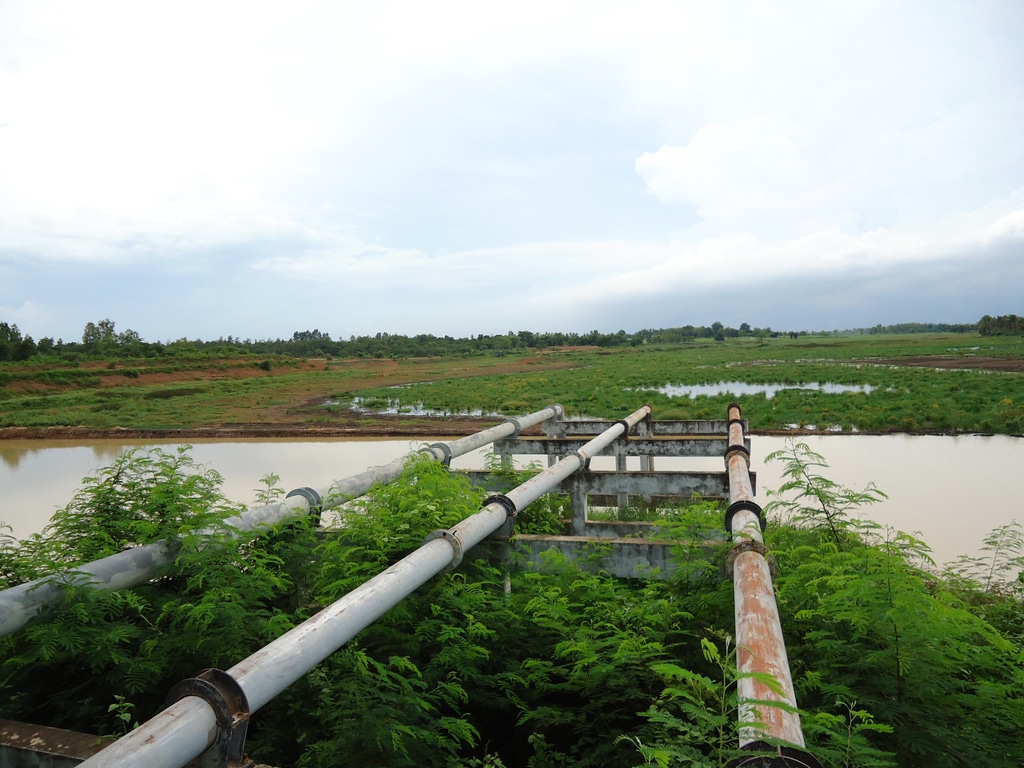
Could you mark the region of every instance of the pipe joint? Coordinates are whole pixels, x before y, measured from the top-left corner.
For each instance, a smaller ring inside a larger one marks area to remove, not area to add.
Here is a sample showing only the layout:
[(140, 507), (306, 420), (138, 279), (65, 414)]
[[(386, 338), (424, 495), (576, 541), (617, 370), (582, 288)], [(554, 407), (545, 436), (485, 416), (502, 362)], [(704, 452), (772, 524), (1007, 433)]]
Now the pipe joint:
[(451, 562), (441, 572), (449, 572), (457, 568), (462, 562), (464, 555), (464, 549), (462, 543), (454, 529), (436, 530), (430, 533), (426, 538), (424, 544), (436, 539), (441, 538), (448, 542), (452, 549), (453, 555)]
[(294, 489), (286, 495), (285, 499), (295, 496), (299, 496), (306, 499), (309, 505), (309, 517), (313, 522), (314, 526), (320, 527), (321, 521), (321, 516), (323, 505), (323, 501), (320, 495), (315, 489), (308, 487)]
[(491, 535), (492, 538), (510, 539), (514, 531), (515, 520), (517, 515), (517, 509), (515, 504), (510, 498), (503, 494), (495, 494), (484, 500), (483, 505), (485, 507), (496, 505), (502, 506), (506, 513), (506, 522)]
[(632, 426), (626, 419), (620, 419), (615, 423), (623, 425), (623, 431), (619, 438), (624, 440), (627, 439)]
[(502, 423), (508, 424), (512, 424), (514, 428), (514, 432), (508, 436), (508, 439), (515, 439), (519, 437), (521, 429), (522, 429), (520, 421), (516, 418), (508, 418)]
[(214, 668), (202, 670), (196, 677), (186, 679), (174, 685), (168, 693), (165, 704), (169, 706), (184, 698), (191, 696), (200, 698), (210, 706), (216, 716), (217, 734), (212, 744), (202, 756), (202, 764), (227, 768), (241, 768), (249, 764), (244, 755), (244, 745), (250, 713), (248, 702), (244, 692), (238, 682), (227, 672)]
[(750, 452), (743, 444), (734, 444), (728, 446), (724, 455), (724, 461), (727, 469), (730, 462), (734, 455), (738, 455), (742, 456), (749, 470), (750, 458)]
[(763, 543), (751, 540), (747, 540), (738, 543), (731, 548), (726, 558), (725, 565), (726, 574), (730, 580), (734, 580), (734, 575), (735, 563), (738, 557), (746, 552), (754, 551), (760, 554), (765, 560), (768, 565), (771, 578), (774, 582), (777, 570), (777, 562)]
[(583, 450), (578, 450), (573, 453), (578, 459), (580, 463), (580, 469), (584, 471), (589, 471), (591, 459)]
[(755, 741), (740, 747), (745, 751), (750, 751), (756, 753), (735, 758), (727, 764), (727, 768), (824, 768), (822, 764), (812, 755), (804, 750), (797, 748), (770, 744), (764, 741)]
[(452, 452), (450, 447), (445, 442), (438, 442), (431, 444), (427, 449), (423, 449), (432, 453), (435, 449), (441, 451), (441, 456), (438, 460), (446, 466), (450, 466), (452, 457)]
[(732, 534), (732, 520), (737, 513), (744, 510), (753, 512), (758, 518), (762, 533), (766, 528), (766, 520), (762, 508), (753, 501), (745, 500), (733, 502), (726, 511), (724, 523), (727, 533)]

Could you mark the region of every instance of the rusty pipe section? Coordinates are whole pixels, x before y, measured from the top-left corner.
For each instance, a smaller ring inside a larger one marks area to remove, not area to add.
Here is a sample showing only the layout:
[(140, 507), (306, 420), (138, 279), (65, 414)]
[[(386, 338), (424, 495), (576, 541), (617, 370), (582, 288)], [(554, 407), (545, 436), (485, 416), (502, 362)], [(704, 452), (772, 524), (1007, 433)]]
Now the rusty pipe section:
[[(582, 449), (503, 496), (493, 497), (481, 510), (449, 530), (433, 532), (420, 548), (225, 672), (233, 680), (245, 699), (248, 713), (255, 712), (439, 572), (457, 567), (464, 552), (504, 526), (521, 508), (556, 486), (567, 475), (586, 465), (588, 459), (627, 431), (651, 411), (646, 405), (586, 444)], [(143, 761), (147, 768), (179, 768), (205, 752), (218, 738), (218, 721), (213, 706), (195, 695), (187, 695), (136, 729), (79, 765), (83, 768), (108, 768), (134, 766)]]
[[(767, 750), (776, 753), (771, 758), (749, 757), (758, 766), (816, 766), (818, 762), (803, 750), (805, 746), (780, 619), (774, 593), (767, 549), (763, 542), (764, 518), (761, 508), (754, 502), (749, 473), (749, 451), (745, 448), (740, 406), (731, 403), (728, 410), (729, 439), (725, 457), (730, 489), (729, 504), (725, 524), (734, 544), (726, 561), (734, 583), (734, 597), (737, 657), (740, 734), (740, 748), (761, 753)], [(776, 690), (755, 678), (744, 676), (749, 673), (764, 673), (777, 683)], [(790, 747), (768, 746), (768, 740), (786, 742)], [(734, 764), (743, 766), (748, 760), (740, 759)]]
[[(69, 583), (89, 584), (100, 589), (116, 590), (135, 586), (155, 577), (173, 564), (180, 550), (180, 540), (170, 539), (126, 550), (58, 575), (35, 580), (0, 592), (0, 637), (17, 631), (49, 605), (63, 599), (63, 585)], [(319, 515), (323, 509), (332, 509), (365, 493), (376, 484), (391, 482), (401, 474), (406, 462), (406, 456), (392, 462), (334, 482), (323, 489), (302, 488), (294, 490), (281, 502), (253, 508), (240, 515), (227, 518), (222, 527), (200, 531), (207, 535), (226, 534), (232, 536), (311, 514)], [(435, 443), (422, 450), (435, 460), (445, 462), (506, 437), (515, 437), (521, 430), (551, 419), (564, 418), (563, 406), (555, 404), (534, 413), (508, 420), (494, 427), (448, 443)]]

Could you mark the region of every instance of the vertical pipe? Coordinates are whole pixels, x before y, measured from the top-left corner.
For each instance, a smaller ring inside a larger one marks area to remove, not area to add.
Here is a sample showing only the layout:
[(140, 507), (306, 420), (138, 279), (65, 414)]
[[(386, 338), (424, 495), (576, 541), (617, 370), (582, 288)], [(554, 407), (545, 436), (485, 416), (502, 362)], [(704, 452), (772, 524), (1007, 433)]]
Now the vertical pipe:
[[(763, 517), (760, 507), (754, 502), (749, 472), (749, 453), (745, 447), (740, 407), (732, 403), (728, 410), (728, 445), (725, 456), (730, 488), (730, 505), (726, 515), (726, 526), (734, 544), (727, 560), (734, 584), (737, 667), (740, 674), (762, 673), (770, 676), (777, 685), (776, 689), (754, 678), (741, 676), (737, 682), (740, 727), (739, 744), (741, 749), (776, 752), (772, 758), (752, 757), (736, 761), (734, 765), (811, 766), (818, 762), (803, 750), (805, 746), (780, 619), (772, 585), (772, 576), (762, 535)], [(768, 746), (782, 741), (792, 747)]]

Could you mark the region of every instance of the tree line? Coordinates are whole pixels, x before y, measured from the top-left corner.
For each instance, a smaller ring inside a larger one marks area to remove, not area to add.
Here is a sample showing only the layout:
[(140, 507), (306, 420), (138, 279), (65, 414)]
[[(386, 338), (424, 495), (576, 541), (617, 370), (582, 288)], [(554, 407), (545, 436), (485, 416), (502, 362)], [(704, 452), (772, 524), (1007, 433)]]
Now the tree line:
[(984, 335), (1024, 335), (1024, 317), (1020, 317), (1014, 314), (992, 317), (988, 315), (983, 316), (978, 322), (977, 327), (979, 334)]
[(334, 336), (318, 329), (295, 331), (289, 339), (255, 339), (230, 336), (208, 341), (183, 338), (174, 341), (147, 342), (132, 328), (118, 333), (114, 320), (106, 319), (85, 324), (80, 342), (44, 337), (37, 341), (14, 325), (0, 321), (0, 361), (24, 361), (37, 357), (53, 357), (67, 360), (88, 359), (208, 356), (233, 356), (241, 354), (278, 355), (297, 357), (388, 358), (459, 356), (486, 354), (502, 355), (516, 350), (557, 348), (570, 346), (619, 347), (688, 343), (703, 340), (725, 341), (729, 339), (756, 338), (761, 342), (781, 336), (796, 338), (807, 335), (878, 334), (939, 332), (1024, 333), (1024, 319), (1013, 315), (992, 318), (987, 315), (976, 324), (905, 323), (844, 331), (778, 331), (742, 323), (736, 329), (717, 321), (710, 324), (606, 333), (596, 330), (585, 333), (559, 332), (509, 331), (505, 334), (477, 334), (459, 338), (426, 333), (411, 336), (381, 332), (371, 335)]

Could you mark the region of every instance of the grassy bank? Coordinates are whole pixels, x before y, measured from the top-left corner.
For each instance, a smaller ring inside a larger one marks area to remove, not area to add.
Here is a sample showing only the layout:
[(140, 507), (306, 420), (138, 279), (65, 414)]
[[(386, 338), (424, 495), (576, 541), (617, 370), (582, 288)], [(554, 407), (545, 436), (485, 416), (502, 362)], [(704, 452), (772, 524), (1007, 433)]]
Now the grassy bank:
[[(350, 410), (354, 402), (408, 412), (410, 421), (425, 419), (415, 414), (519, 413), (560, 401), (571, 415), (618, 417), (647, 401), (660, 419), (720, 418), (731, 400), (739, 399), (755, 431), (806, 429), (871, 432), (1022, 434), (1024, 430), (1024, 339), (937, 333), (876, 336), (809, 336), (769, 339), (745, 338), (607, 349), (573, 348), (517, 350), (516, 355), (376, 360), (298, 360), (287, 357), (173, 360), (146, 359), (51, 365), (8, 363), (0, 365), (0, 427), (81, 426), (94, 429), (198, 429), (237, 425), (325, 427), (362, 420), (371, 433), (374, 415)], [(787, 387), (775, 393), (672, 396), (658, 390), (666, 385), (689, 386), (724, 382)], [(830, 393), (804, 387), (825, 383), (844, 385), (849, 391)]]

